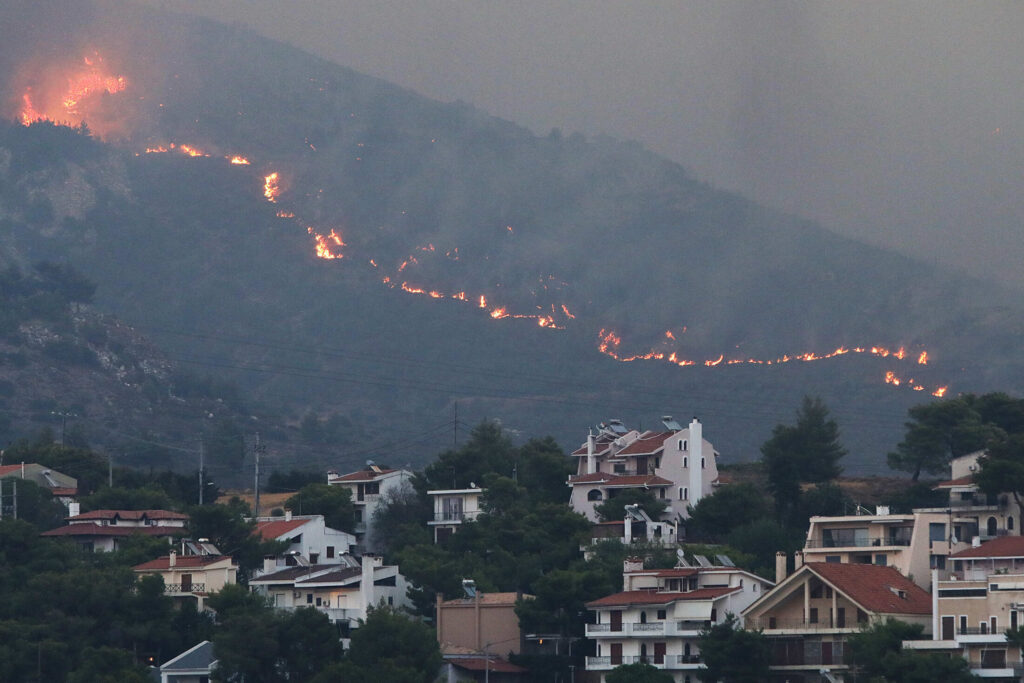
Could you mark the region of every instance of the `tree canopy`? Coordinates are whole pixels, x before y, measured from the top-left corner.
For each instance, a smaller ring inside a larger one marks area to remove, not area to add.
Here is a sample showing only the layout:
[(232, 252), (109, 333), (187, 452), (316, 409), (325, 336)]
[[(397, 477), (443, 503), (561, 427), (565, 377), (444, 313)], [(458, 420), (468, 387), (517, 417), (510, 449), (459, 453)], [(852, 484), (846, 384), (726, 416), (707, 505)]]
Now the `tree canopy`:
[(730, 683), (757, 683), (767, 679), (771, 652), (770, 642), (758, 631), (749, 631), (742, 628), (736, 616), (730, 612), (722, 622), (702, 629), (699, 638), (699, 648), (706, 668), (697, 672), (702, 681)]

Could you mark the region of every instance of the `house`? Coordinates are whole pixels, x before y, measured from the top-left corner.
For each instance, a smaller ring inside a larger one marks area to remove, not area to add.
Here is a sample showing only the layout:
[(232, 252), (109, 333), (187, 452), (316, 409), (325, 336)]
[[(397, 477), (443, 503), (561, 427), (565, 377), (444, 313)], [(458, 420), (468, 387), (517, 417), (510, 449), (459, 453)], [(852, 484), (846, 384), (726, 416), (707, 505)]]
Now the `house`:
[[(0, 465), (0, 492), (5, 496), (13, 495), (18, 479), (30, 481), (47, 490), (69, 510), (69, 514), (73, 514), (70, 508), (78, 493), (77, 480), (73, 477), (36, 463), (22, 463), (11, 465)], [(2, 509), (7, 505), (0, 505), (0, 517), (6, 512)]]
[(482, 511), (481, 500), (483, 488), (472, 486), (470, 488), (462, 489), (430, 490), (426, 492), (432, 499), (434, 514), (432, 520), (428, 521), (428, 525), (432, 527), (434, 532), (434, 538), (435, 544), (456, 532), (459, 526), (465, 521), (474, 521)]
[(1010, 493), (994, 495), (982, 493), (973, 480), (973, 475), (977, 470), (979, 458), (984, 455), (985, 451), (978, 451), (952, 459), (951, 464), (951, 478), (938, 484), (935, 489), (949, 491), (949, 500), (946, 506), (935, 511), (950, 511), (961, 529), (958, 538), (962, 541), (970, 543), (975, 536), (983, 542), (996, 537), (1010, 535), (1020, 535), (1021, 508)]
[(947, 556), (970, 545), (963, 540), (975, 527), (948, 509), (919, 509), (910, 514), (891, 514), (887, 506), (879, 506), (874, 514), (863, 514), (827, 517), (817, 516), (811, 518), (802, 555), (804, 563), (858, 563), (893, 567), (923, 588), (928, 588), (933, 567), (945, 570)]
[(700, 629), (723, 621), (729, 613), (737, 614), (772, 588), (772, 582), (737, 567), (711, 564), (701, 556), (698, 561), (707, 566), (691, 567), (682, 562), (674, 569), (644, 569), (642, 560), (637, 558), (626, 559), (623, 569), (623, 591), (589, 602), (586, 607), (594, 613), (594, 622), (586, 625), (586, 638), (595, 641), (596, 656), (586, 657), (586, 671), (599, 673), (603, 682), (606, 673), (623, 664), (646, 662), (671, 674), (676, 682), (698, 681), (697, 671), (703, 668), (698, 642)]
[(159, 683), (209, 683), (214, 669), (217, 663), (213, 650), (213, 643), (209, 641), (203, 641), (159, 666)]
[(288, 548), (280, 555), (275, 557), (274, 567), (280, 567), (300, 565), (338, 564), (343, 556), (351, 552), (356, 543), (356, 537), (352, 534), (326, 527), (324, 515), (293, 515), (289, 510), (281, 517), (263, 517), (257, 518), (253, 534), (265, 540), (287, 542)]
[(358, 621), (366, 619), (369, 608), (382, 604), (399, 608), (412, 606), (407, 595), (408, 584), (395, 565), (384, 565), (381, 556), (365, 554), (359, 559), (345, 554), (335, 564), (298, 566), (279, 569), (267, 565), (264, 572), (249, 581), (250, 589), (268, 597), (278, 609), (295, 609), (301, 607), (313, 607), (324, 612), (332, 622), (343, 626), (343, 631), (358, 626)]
[(132, 570), (139, 575), (160, 575), (164, 582), (165, 594), (178, 599), (194, 599), (198, 610), (202, 611), (207, 596), (237, 582), (238, 566), (230, 556), (201, 554), (195, 555), (180, 555), (173, 551), (170, 554), (135, 566)]
[(932, 627), (933, 640), (906, 642), (903, 647), (929, 651), (940, 651), (964, 657), (970, 664), (972, 673), (987, 679), (1000, 678), (1017, 681), (1023, 665), (1020, 647), (1007, 642), (1005, 630), (1024, 626), (1024, 536), (1003, 536), (956, 553), (950, 557), (951, 568), (947, 580), (942, 580), (936, 570), (933, 582), (932, 597), (934, 605)]
[[(189, 515), (165, 510), (96, 510), (66, 518), (67, 525), (41, 533), (41, 536), (70, 538), (87, 551), (110, 552), (118, 549), (123, 539), (135, 535), (141, 535), (167, 538), (169, 542), (186, 534)], [(72, 503), (72, 509), (77, 509), (77, 503)]]
[(473, 681), (491, 679), (498, 681), (519, 681), (528, 671), (510, 663), (504, 656), (522, 653), (524, 640), (515, 611), (516, 602), (520, 599), (533, 599), (533, 596), (514, 593), (485, 593), (477, 591), (473, 580), (463, 580), (466, 597), (446, 601), (438, 594), (436, 608), (436, 633), (445, 663), (442, 679), (448, 681)]
[(664, 520), (675, 521), (687, 518), (689, 508), (711, 493), (718, 476), (716, 459), (719, 455), (710, 442), (703, 439), (701, 422), (694, 418), (686, 429), (669, 416), (662, 418), (664, 430), (638, 432), (627, 428), (618, 420), (612, 420), (589, 434), (586, 443), (571, 454), (577, 458), (577, 473), (569, 477), (568, 484), (571, 488), (570, 503), (573, 509), (594, 522), (598, 521), (597, 506), (628, 489), (646, 489), (668, 504)]
[(328, 485), (345, 487), (352, 493), (351, 498), (356, 508), (356, 525), (354, 531), (359, 543), (366, 544), (373, 515), (384, 496), (393, 491), (397, 492), (410, 485), (413, 473), (408, 470), (383, 468), (369, 462), (367, 469), (342, 475), (332, 471), (327, 472), (327, 481)]
[(625, 505), (625, 515), (622, 521), (600, 522), (594, 525), (591, 534), (590, 545), (581, 548), (588, 560), (595, 544), (612, 540), (626, 544), (639, 543), (666, 546), (676, 546), (678, 541), (678, 524), (674, 522), (654, 522), (641, 507), (634, 505)]
[[(843, 681), (849, 669), (845, 655), (845, 643), (848, 636), (865, 626), (891, 619), (921, 624), (927, 633), (931, 632), (931, 595), (892, 567), (872, 564), (814, 562), (803, 564), (742, 612), (745, 629), (761, 629), (772, 643), (771, 681)], [(780, 553), (780, 560), (785, 563), (785, 555)]]

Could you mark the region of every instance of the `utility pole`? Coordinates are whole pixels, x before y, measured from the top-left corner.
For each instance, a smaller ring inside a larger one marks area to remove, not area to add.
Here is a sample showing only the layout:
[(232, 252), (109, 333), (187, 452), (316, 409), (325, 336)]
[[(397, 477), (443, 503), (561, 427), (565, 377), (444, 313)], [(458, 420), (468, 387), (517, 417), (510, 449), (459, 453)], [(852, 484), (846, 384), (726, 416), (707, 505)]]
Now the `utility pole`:
[(12, 480), (13, 496), (13, 519), (18, 520), (18, 509), (17, 505), (18, 501), (17, 494), (17, 479)]
[(457, 442), (458, 420), (458, 406), (457, 402), (454, 402), (453, 434), (453, 448), (457, 448)]
[(258, 519), (260, 510), (260, 471), (259, 464), (261, 455), (265, 449), (260, 440), (260, 435), (257, 431), (256, 436), (254, 449), (255, 471), (254, 498), (254, 517)]
[(108, 487), (113, 489), (112, 466), (112, 453), (108, 452)]
[(204, 504), (204, 491), (205, 487), (204, 464), (204, 443), (201, 439), (200, 443), (199, 454), (199, 472), (198, 476), (199, 480), (198, 501), (200, 506)]

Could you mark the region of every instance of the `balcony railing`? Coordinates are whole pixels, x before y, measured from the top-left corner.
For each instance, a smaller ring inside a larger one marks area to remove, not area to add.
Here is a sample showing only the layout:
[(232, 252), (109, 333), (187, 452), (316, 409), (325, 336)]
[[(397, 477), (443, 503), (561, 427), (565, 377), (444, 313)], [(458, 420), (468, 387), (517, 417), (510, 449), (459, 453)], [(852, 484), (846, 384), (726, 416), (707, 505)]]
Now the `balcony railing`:
[(702, 665), (702, 660), (699, 654), (687, 655), (673, 655), (667, 654), (659, 656), (649, 654), (640, 656), (634, 655), (625, 655), (618, 657), (603, 656), (586, 658), (586, 669), (591, 670), (609, 669), (624, 665), (645, 663), (661, 669), (697, 669)]
[(825, 630), (846, 629), (855, 630), (862, 626), (854, 620), (844, 619), (842, 624), (837, 623), (826, 615), (818, 621), (813, 622), (805, 619), (786, 619), (750, 618), (745, 621), (746, 628), (754, 630)]
[(167, 594), (183, 594), (206, 593), (206, 587), (205, 583), (191, 583), (189, 584), (165, 584), (164, 591)]
[(843, 548), (853, 547), (857, 548), (878, 547), (907, 547), (911, 545), (911, 540), (903, 538), (867, 538), (842, 540), (837, 539), (819, 540), (813, 539), (806, 541), (805, 549), (820, 549)]
[(712, 621), (699, 621), (682, 620), (678, 621), (662, 621), (641, 623), (637, 622), (623, 622), (619, 628), (613, 631), (610, 623), (592, 624), (586, 624), (586, 635), (632, 635), (640, 637), (644, 636), (694, 634), (702, 629), (711, 625)]
[(464, 520), (474, 520), (478, 515), (480, 511), (447, 511), (434, 514), (434, 522), (460, 522)]

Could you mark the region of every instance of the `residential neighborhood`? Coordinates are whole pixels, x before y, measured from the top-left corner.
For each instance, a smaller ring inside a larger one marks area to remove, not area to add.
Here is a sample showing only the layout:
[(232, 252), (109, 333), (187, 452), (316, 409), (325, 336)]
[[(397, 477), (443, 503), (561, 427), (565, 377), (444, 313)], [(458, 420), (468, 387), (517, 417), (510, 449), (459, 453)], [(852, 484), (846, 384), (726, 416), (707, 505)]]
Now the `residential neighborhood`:
[[(271, 669), (293, 671), (284, 680), (321, 681), (314, 674), (345, 677), (381, 666), (412, 667), (392, 680), (616, 683), (620, 681), (799, 681), (916, 680), (905, 671), (928, 671), (933, 680), (1019, 680), (1024, 670), (1024, 538), (1019, 532), (1021, 482), (993, 468), (1017, 456), (999, 443), (946, 459), (928, 484), (884, 480), (890, 492), (853, 500), (838, 473), (838, 432), (821, 403), (805, 402), (791, 430), (817, 434), (807, 448), (833, 459), (816, 474), (775, 466), (776, 441), (766, 442), (762, 463), (732, 467), (705, 436), (705, 424), (696, 417), (685, 427), (666, 415), (657, 431), (633, 429), (612, 418), (589, 429), (582, 444), (568, 455), (549, 439), (516, 444), (496, 423), (479, 424), (461, 447), (444, 452), (420, 472), (374, 464), (351, 472), (315, 473), (255, 518), (247, 502), (229, 493), (214, 503), (182, 504), (158, 488), (107, 487), (85, 494), (56, 465), (75, 467), (55, 444), (20, 447), (55, 456), (54, 465), (10, 469), (26, 498), (14, 516), (0, 520), (0, 550), (10, 545), (14, 528), (35, 529), (31, 553), (67, 553), (68, 570), (105, 581), (121, 575), (129, 601), (147, 601), (141, 624), (129, 631), (138, 660), (124, 659), (125, 672), (139, 665), (163, 681), (255, 680)], [(269, 644), (294, 640), (295, 653)], [(107, 573), (123, 560), (125, 575)], [(793, 463), (808, 452), (792, 451)]]

